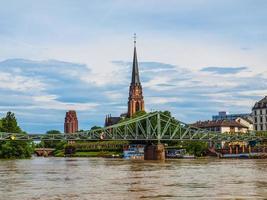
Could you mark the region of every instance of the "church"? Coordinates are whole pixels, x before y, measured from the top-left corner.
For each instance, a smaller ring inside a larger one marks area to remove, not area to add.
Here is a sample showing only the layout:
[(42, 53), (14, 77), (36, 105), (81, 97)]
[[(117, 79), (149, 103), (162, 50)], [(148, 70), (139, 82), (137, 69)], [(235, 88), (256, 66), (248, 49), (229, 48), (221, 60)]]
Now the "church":
[(105, 121), (105, 126), (109, 126), (118, 123), (122, 118), (127, 116), (127, 117), (131, 118), (136, 112), (140, 111), (144, 111), (145, 109), (143, 94), (142, 87), (139, 75), (138, 61), (137, 57), (136, 42), (136, 35), (134, 38), (134, 51), (132, 67), (132, 74), (131, 81), (129, 89), (128, 106), (128, 110), (127, 114), (123, 114), (119, 117), (112, 117), (111, 115), (107, 115)]

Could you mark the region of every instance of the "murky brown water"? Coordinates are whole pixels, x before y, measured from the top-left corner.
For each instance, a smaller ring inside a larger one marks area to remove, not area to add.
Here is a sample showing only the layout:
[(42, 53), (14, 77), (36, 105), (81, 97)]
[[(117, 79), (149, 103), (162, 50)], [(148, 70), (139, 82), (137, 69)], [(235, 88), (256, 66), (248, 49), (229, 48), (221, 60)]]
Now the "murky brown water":
[(97, 158), (34, 158), (29, 160), (0, 160), (0, 200), (7, 200), (12, 199), (16, 200), (51, 199), (55, 200), (82, 199), (107, 199), (111, 200), (124, 199), (130, 200), (141, 199), (267, 199), (267, 160), (226, 160), (210, 159), (188, 160), (174, 160), (162, 162), (132, 161)]

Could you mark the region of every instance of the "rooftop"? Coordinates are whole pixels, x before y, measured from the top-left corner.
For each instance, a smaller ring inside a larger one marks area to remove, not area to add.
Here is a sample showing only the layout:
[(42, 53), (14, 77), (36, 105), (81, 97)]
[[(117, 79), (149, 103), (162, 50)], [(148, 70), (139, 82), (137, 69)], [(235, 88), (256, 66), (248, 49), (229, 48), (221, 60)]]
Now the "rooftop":
[(255, 104), (253, 108), (254, 109), (267, 108), (267, 96), (264, 97), (264, 98), (257, 102)]
[(192, 125), (199, 128), (204, 128), (221, 127), (233, 127), (244, 128), (249, 128), (245, 126), (244, 126), (237, 122), (233, 120), (210, 120), (206, 121), (199, 121), (193, 124)]

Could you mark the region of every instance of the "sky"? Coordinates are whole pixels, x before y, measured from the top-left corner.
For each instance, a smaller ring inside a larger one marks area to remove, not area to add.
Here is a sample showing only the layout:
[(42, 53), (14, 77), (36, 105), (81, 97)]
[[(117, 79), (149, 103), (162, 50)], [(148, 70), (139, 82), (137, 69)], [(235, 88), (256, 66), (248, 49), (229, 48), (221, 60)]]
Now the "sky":
[(7, 111), (14, 112), (22, 129), (30, 133), (42, 133), (52, 129), (63, 131), (64, 119), (66, 111), (72, 109), (77, 111), (80, 129), (86, 130), (95, 125), (103, 126), (106, 114), (117, 116), (127, 111), (128, 92), (130, 81), (133, 52), (133, 34), (137, 33), (137, 49), (140, 77), (142, 82), (146, 111), (169, 110), (179, 120), (188, 123), (209, 119), (220, 111), (226, 111), (230, 113), (250, 113), (255, 102), (267, 95), (267, 1), (263, 0), (170, 0), (166, 1), (156, 0), (107, 0), (103, 1), (93, 0), (48, 0), (44, 1), (26, 0), (0, 0), (0, 117), (4, 117)]

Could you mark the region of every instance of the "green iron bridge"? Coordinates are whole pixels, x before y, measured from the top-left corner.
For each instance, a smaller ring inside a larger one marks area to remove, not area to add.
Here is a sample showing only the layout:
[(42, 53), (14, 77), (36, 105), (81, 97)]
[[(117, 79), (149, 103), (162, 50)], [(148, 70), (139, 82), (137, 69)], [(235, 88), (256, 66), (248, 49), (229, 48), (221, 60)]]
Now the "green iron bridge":
[(139, 117), (123, 121), (117, 124), (99, 129), (98, 129), (70, 134), (29, 134), (7, 133), (0, 133), (0, 141), (12, 140), (25, 141), (55, 140), (78, 141), (87, 141), (110, 140), (144, 141), (183, 141), (209, 141), (213, 142), (226, 141), (240, 141), (267, 140), (267, 135), (259, 135), (255, 133), (239, 134), (224, 134), (210, 131), (192, 126), (177, 120), (175, 118), (168, 116), (161, 112), (152, 112)]

